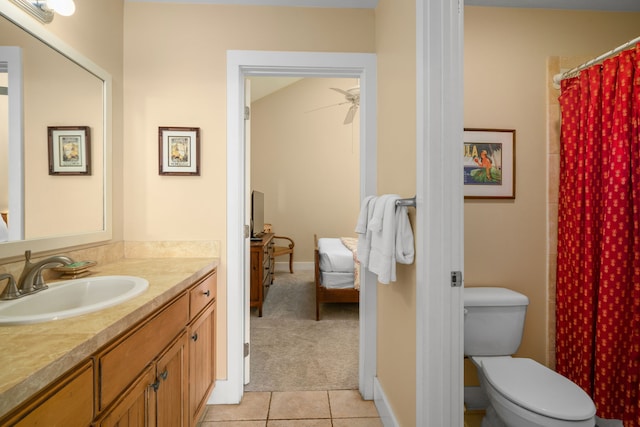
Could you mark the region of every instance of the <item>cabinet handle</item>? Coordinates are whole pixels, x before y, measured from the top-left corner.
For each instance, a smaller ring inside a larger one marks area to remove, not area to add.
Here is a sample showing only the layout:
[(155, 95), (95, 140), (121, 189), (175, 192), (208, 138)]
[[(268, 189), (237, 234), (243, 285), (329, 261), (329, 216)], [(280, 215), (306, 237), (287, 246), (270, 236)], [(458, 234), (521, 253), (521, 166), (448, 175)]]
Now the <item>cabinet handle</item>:
[(191, 336), (191, 338), (194, 342), (198, 340), (198, 335), (196, 332), (195, 334)]
[(165, 371), (160, 374), (160, 378), (164, 381), (167, 379), (168, 375), (168, 371), (166, 368)]
[(149, 385), (153, 388), (153, 389), (156, 393), (157, 392), (160, 385), (160, 384), (159, 380), (157, 380), (153, 383)]
[(211, 296), (210, 295), (210, 290), (207, 290), (202, 293), (207, 297)]

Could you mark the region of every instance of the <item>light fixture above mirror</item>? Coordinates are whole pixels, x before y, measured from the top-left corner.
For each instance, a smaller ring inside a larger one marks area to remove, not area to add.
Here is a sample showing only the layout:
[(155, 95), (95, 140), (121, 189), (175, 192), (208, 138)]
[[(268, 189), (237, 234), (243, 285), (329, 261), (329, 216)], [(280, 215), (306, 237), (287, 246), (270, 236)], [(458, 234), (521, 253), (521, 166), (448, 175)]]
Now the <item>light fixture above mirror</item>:
[(75, 11), (75, 5), (74, 0), (9, 0), (13, 3), (43, 23), (50, 23), (54, 17), (54, 13), (64, 16), (71, 16)]

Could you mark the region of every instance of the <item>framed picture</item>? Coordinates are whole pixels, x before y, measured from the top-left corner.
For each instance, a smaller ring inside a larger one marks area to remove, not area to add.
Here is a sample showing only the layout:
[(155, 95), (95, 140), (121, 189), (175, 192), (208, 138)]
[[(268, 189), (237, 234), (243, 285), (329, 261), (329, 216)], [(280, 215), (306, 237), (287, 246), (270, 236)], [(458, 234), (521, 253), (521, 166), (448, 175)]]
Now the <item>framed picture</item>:
[(57, 126), (55, 127), (48, 127), (48, 137), (49, 175), (91, 175), (91, 171), (90, 128), (86, 126)]
[(499, 199), (515, 199), (515, 130), (489, 129), (471, 129), (464, 128), (464, 198), (469, 199), (494, 198)]
[(199, 128), (181, 127), (159, 127), (159, 175), (200, 175), (200, 167), (199, 151), (200, 145)]

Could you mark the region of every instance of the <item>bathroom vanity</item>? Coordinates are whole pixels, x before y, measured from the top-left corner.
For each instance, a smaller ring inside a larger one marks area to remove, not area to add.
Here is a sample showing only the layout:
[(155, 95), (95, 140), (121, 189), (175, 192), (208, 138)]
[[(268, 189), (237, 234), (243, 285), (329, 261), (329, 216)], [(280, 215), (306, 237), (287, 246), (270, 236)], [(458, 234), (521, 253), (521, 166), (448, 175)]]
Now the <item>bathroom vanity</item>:
[(126, 259), (97, 268), (96, 275), (125, 274), (143, 277), (149, 281), (149, 288), (145, 293), (125, 303), (93, 313), (71, 318), (30, 325), (0, 327), (0, 339), (3, 343), (0, 358), (0, 425), (114, 426), (126, 419), (129, 426), (196, 426), (215, 382), (217, 261), (198, 258), (171, 259)]

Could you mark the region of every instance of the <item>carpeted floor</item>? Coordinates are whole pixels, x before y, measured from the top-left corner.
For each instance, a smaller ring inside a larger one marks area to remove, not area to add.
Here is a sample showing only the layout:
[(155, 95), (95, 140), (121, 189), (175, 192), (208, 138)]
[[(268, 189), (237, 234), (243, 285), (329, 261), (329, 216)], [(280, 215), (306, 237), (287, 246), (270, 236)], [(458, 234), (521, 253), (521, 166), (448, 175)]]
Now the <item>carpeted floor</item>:
[(263, 317), (259, 318), (254, 308), (251, 314), (251, 382), (245, 386), (245, 391), (341, 390), (358, 388), (358, 362), (359, 324), (357, 304), (326, 304), (321, 307), (321, 321), (315, 322), (315, 292), (313, 271), (301, 271), (293, 274), (278, 271), (263, 306)]

